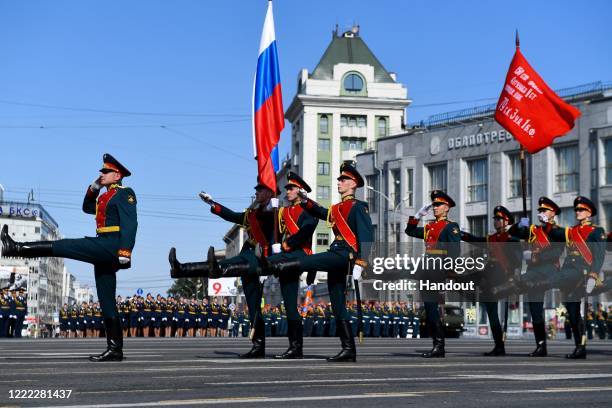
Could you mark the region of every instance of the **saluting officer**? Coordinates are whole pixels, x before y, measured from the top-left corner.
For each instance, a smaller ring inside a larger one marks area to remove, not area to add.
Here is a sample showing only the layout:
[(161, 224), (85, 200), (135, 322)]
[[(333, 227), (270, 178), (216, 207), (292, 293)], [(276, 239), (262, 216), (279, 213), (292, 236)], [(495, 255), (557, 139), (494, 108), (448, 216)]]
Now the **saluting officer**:
[(286, 273), (326, 271), (328, 275), (328, 287), (333, 313), (336, 319), (336, 331), (341, 341), (342, 349), (337, 355), (327, 358), (328, 362), (356, 361), (356, 351), (353, 333), (350, 323), (350, 317), (346, 305), (346, 275), (352, 273), (353, 280), (361, 280), (363, 271), (367, 266), (373, 239), (373, 228), (366, 203), (355, 198), (355, 190), (365, 184), (363, 178), (350, 163), (343, 163), (340, 168), (340, 175), (337, 179), (338, 192), (341, 196), (341, 201), (327, 209), (313, 201), (304, 197), (301, 205), (316, 218), (328, 221), (331, 225), (335, 238), (328, 251), (307, 256), (297, 255), (288, 252), (283, 259), (269, 260), (267, 267), (271, 273), (280, 276)]
[(527, 260), (527, 269), (525, 274), (521, 276), (519, 282), (510, 281), (492, 289), (494, 295), (500, 295), (505, 292), (512, 291), (527, 292), (536, 346), (535, 350), (528, 355), (532, 357), (547, 357), (546, 336), (543, 301), (545, 290), (551, 287), (550, 280), (554, 275), (559, 273), (559, 260), (564, 248), (560, 243), (565, 243), (565, 229), (558, 226), (553, 218), (561, 212), (559, 206), (548, 197), (543, 196), (538, 199), (538, 218), (541, 225), (530, 225), (528, 218), (522, 218), (518, 224), (514, 224), (509, 230), (509, 234), (525, 240), (531, 244), (530, 251), (525, 251), (524, 256)]
[(480, 287), (483, 292), (483, 298), (487, 301), (483, 302), (486, 309), (494, 343), (494, 348), (489, 352), (484, 353), (485, 356), (505, 356), (505, 349), (503, 331), (498, 314), (498, 300), (489, 292), (490, 288), (503, 282), (513, 276), (516, 269), (521, 267), (522, 261), (522, 253), (519, 239), (510, 235), (507, 231), (508, 226), (514, 223), (514, 217), (506, 207), (499, 205), (493, 209), (493, 221), (495, 232), (484, 237), (478, 237), (466, 232), (461, 231), (461, 240), (472, 243), (485, 243), (488, 254), (487, 264), (480, 274)]
[[(9, 234), (7, 224), (3, 227), (1, 235), (2, 245), (2, 256), (30, 258), (45, 257), (60, 257), (73, 259), (93, 264), (94, 268), (97, 292), (104, 315), (107, 334), (107, 351), (89, 358), (93, 361), (121, 361), (123, 357), (123, 338), (115, 302), (116, 284), (116, 271), (129, 268), (137, 230), (136, 196), (132, 189), (121, 185), (122, 179), (132, 174), (110, 154), (104, 154), (103, 159), (104, 163), (99, 176), (87, 189), (83, 204), (83, 211), (96, 217), (97, 236), (78, 239), (65, 239), (54, 241), (46, 241), (19, 243), (14, 241)], [(107, 191), (99, 196), (102, 187), (106, 187)]]
[[(431, 204), (423, 207), (416, 215), (410, 217), (405, 231), (407, 235), (425, 240), (425, 255), (430, 258), (444, 257), (454, 258), (459, 255), (460, 230), (457, 223), (448, 219), (448, 212), (455, 204), (454, 200), (444, 192), (439, 190), (431, 191)], [(439, 293), (432, 291), (423, 292), (426, 317), (426, 324), (433, 342), (433, 348), (429, 353), (422, 353), (422, 357), (428, 358), (445, 357), (445, 348), (444, 329), (439, 311), (438, 299)], [(442, 281), (446, 279), (445, 272), (441, 270), (424, 269), (421, 276), (431, 281)], [(427, 215), (433, 209), (434, 219), (422, 227), (418, 227), (420, 218)]]
[(255, 188), (255, 204), (243, 212), (235, 212), (214, 201), (210, 195), (201, 191), (200, 195), (201, 199), (211, 206), (211, 212), (230, 222), (243, 226), (247, 230), (249, 238), (243, 246), (238, 256), (221, 261), (217, 263), (214, 253), (214, 247), (209, 247), (207, 262), (181, 263), (177, 261), (175, 248), (170, 249), (169, 260), (171, 267), (171, 277), (175, 278), (190, 277), (210, 277), (215, 278), (240, 276), (248, 308), (249, 318), (254, 329), (252, 337), (252, 349), (246, 353), (241, 354), (239, 358), (265, 358), (265, 326), (261, 310), (261, 293), (258, 269), (259, 263), (256, 252), (260, 252), (262, 256), (271, 256), (275, 233), (274, 207), (278, 207), (278, 199), (273, 198), (274, 192), (265, 185), (259, 181)]
[[(585, 277), (590, 278), (592, 282), (599, 278), (599, 273), (603, 265), (605, 254), (606, 237), (603, 229), (591, 223), (591, 218), (597, 214), (596, 205), (586, 197), (580, 196), (574, 200), (574, 207), (577, 224), (571, 227), (567, 227), (565, 233), (566, 238), (567, 256), (559, 273), (554, 276), (550, 286), (563, 290), (566, 297), (565, 306), (567, 310), (575, 343), (575, 350), (570, 354), (565, 355), (569, 359), (586, 359), (586, 340), (584, 324), (580, 311), (580, 300), (584, 294), (585, 289), (584, 285)], [(594, 286), (587, 285), (586, 292), (591, 292)]]

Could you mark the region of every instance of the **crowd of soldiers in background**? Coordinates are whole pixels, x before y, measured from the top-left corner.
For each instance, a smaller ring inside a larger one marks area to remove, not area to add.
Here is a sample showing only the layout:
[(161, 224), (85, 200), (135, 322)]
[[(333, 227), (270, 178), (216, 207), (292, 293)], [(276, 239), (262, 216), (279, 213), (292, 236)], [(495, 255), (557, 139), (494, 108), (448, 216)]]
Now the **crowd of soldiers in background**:
[[(364, 336), (369, 337), (416, 338), (420, 337), (420, 320), (417, 314), (403, 302), (392, 302), (364, 301), (362, 307)], [(332, 312), (330, 303), (319, 301), (300, 307), (300, 312), (302, 319), (304, 337), (336, 337), (336, 320)], [(288, 328), (285, 310), (282, 304), (275, 306), (267, 304), (262, 309), (263, 318), (265, 323), (266, 337), (286, 336)], [(235, 337), (247, 336), (250, 328), (250, 322), (246, 313), (239, 307), (236, 311), (232, 324), (231, 336)], [(356, 302), (347, 302), (347, 308), (350, 316), (349, 320), (353, 330), (354, 335), (357, 335), (359, 322)]]
[[(117, 308), (121, 321), (124, 337), (194, 337), (199, 336), (228, 337), (228, 327), (232, 314), (228, 298), (223, 298), (220, 304), (218, 298), (214, 298), (209, 304), (209, 299), (198, 300), (194, 298), (175, 297), (169, 296), (165, 298), (158, 294), (155, 298), (149, 293), (146, 297), (135, 295), (123, 300), (121, 296), (117, 296)], [(65, 303), (60, 313), (60, 337), (97, 337), (102, 336), (104, 328), (104, 320), (98, 303), (84, 302), (80, 305), (69, 306)]]
[[(586, 331), (588, 339), (593, 339), (595, 336), (602, 340), (607, 338), (612, 340), (612, 305), (607, 306), (609, 307), (607, 312), (602, 304), (598, 303), (594, 309), (592, 304), (589, 303), (586, 319)], [(569, 323), (569, 319), (565, 318), (564, 320), (563, 331), (564, 329), (566, 339), (571, 339), (572, 337), (571, 325)], [(556, 332), (556, 327), (552, 328), (549, 328), (549, 332)]]
[[(145, 297), (135, 295), (125, 299), (117, 297), (117, 306), (121, 319), (125, 337), (247, 337), (252, 326), (245, 306), (229, 304), (229, 298), (217, 298), (198, 300), (194, 298), (153, 296), (149, 294)], [(404, 302), (390, 302), (364, 301), (362, 308), (364, 337), (420, 338), (423, 329), (422, 309), (415, 311)], [(80, 305), (64, 306), (60, 312), (60, 337), (99, 337), (104, 335), (104, 324), (99, 303), (84, 302)], [(305, 337), (333, 337), (336, 333), (336, 322), (329, 303), (318, 301), (300, 307)], [(26, 296), (22, 293), (4, 291), (0, 299), (0, 337), (11, 336), (20, 337), (26, 305)], [(586, 320), (587, 338), (612, 339), (612, 305), (606, 310), (602, 304), (597, 304), (595, 309), (590, 305)], [(284, 305), (266, 305), (262, 309), (267, 337), (286, 336), (288, 327)], [(358, 334), (358, 316), (356, 302), (347, 302), (353, 333)], [(557, 326), (552, 320), (547, 331), (552, 338), (556, 337)], [(566, 339), (572, 338), (568, 319), (563, 319)]]
[(22, 331), (27, 310), (27, 295), (24, 288), (14, 289), (9, 290), (9, 287), (5, 287), (0, 294), (0, 338), (5, 337), (22, 337)]

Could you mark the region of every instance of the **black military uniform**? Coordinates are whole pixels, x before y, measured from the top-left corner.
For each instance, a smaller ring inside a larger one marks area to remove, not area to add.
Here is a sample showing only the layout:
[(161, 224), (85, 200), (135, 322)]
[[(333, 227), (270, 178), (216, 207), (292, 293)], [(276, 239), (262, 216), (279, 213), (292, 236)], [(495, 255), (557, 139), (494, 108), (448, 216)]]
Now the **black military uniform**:
[[(353, 195), (346, 195), (341, 201), (327, 209), (308, 199), (300, 205), (316, 218), (328, 221), (331, 225), (335, 238), (328, 251), (307, 256), (299, 255), (292, 253), (285, 254), (284, 259), (269, 261), (268, 266), (269, 270), (276, 275), (281, 276), (286, 273), (306, 271), (310, 272), (323, 271), (328, 272), (328, 287), (333, 313), (336, 319), (337, 333), (341, 341), (342, 349), (336, 356), (328, 357), (327, 362), (356, 361), (356, 352), (353, 333), (349, 321), (350, 317), (346, 307), (346, 276), (351, 273), (354, 263), (366, 268), (373, 240), (373, 227), (368, 211), (367, 203), (356, 199)], [(350, 179), (355, 181), (357, 187), (362, 187), (364, 183), (363, 179), (354, 167), (347, 163), (343, 163), (340, 169), (340, 175), (337, 179)]]
[[(312, 254), (312, 237), (319, 221), (302, 208), (300, 198), (286, 207), (281, 208), (279, 212), (279, 222), (280, 230), (283, 234), (282, 247), (283, 253), (274, 255), (268, 258), (269, 262), (286, 259), (288, 253), (295, 257), (304, 257)], [(287, 333), (289, 341), (289, 348), (283, 353), (274, 357), (280, 359), (303, 358), (303, 332), (302, 321), (297, 309), (299, 281), (302, 270), (284, 273), (278, 276), (287, 317)], [(296, 187), (307, 192), (312, 192), (311, 188), (303, 179), (293, 172), (288, 172), (286, 190)]]
[[(565, 356), (570, 359), (581, 359), (586, 358), (586, 343), (585, 330), (580, 311), (580, 300), (584, 293), (584, 285), (585, 275), (591, 275), (597, 279), (603, 264), (605, 253), (606, 238), (603, 228), (593, 225), (587, 217), (585, 221), (574, 226), (565, 228), (567, 255), (559, 273), (553, 276), (550, 287), (562, 289), (566, 297), (565, 305), (576, 345), (574, 352)], [(597, 214), (596, 205), (586, 197), (579, 196), (574, 201), (574, 211), (590, 211), (591, 217)]]
[[(502, 232), (496, 232), (485, 237), (478, 237), (465, 232), (461, 232), (461, 240), (472, 243), (485, 243), (488, 254), (487, 264), (480, 275), (480, 287), (486, 300), (483, 304), (486, 309), (495, 346), (492, 351), (485, 353), (485, 356), (498, 356), (505, 355), (504, 337), (498, 314), (498, 302), (489, 292), (490, 288), (503, 282), (511, 277), (516, 269), (521, 267), (522, 261), (522, 253), (518, 238), (511, 236), (506, 230)], [(494, 208), (494, 219), (499, 218), (504, 219), (509, 224), (514, 224), (514, 218), (506, 207), (499, 205)], [(504, 243), (512, 243), (507, 245)]]
[[(108, 348), (103, 354), (90, 357), (92, 361), (122, 360), (122, 335), (120, 321), (118, 317), (115, 298), (116, 286), (116, 271), (130, 267), (131, 252), (135, 244), (137, 225), (136, 198), (133, 189), (117, 184), (108, 186), (107, 191), (98, 197), (100, 190), (96, 187), (88, 187), (83, 204), (83, 212), (96, 216), (97, 236), (78, 239), (65, 239), (54, 241), (46, 241), (19, 243), (12, 240), (6, 225), (2, 228), (1, 238), (3, 247), (2, 256), (30, 258), (45, 257), (59, 257), (73, 259), (93, 264), (95, 275), (97, 292), (105, 319)], [(101, 173), (118, 172), (122, 178), (132, 175), (125, 167), (109, 154), (104, 154)]]
[[(559, 259), (564, 249), (561, 243), (565, 243), (565, 229), (555, 224), (554, 220), (547, 220), (547, 222), (527, 227), (519, 227), (517, 223), (511, 227), (508, 232), (512, 235), (525, 240), (531, 244), (531, 258), (527, 262), (526, 274), (522, 275), (518, 284), (511, 281), (506, 285), (516, 285), (519, 292), (527, 292), (533, 328), (537, 348), (528, 356), (535, 357), (547, 357), (546, 338), (546, 331), (544, 317), (543, 299), (545, 290), (551, 287), (550, 280), (554, 275), (559, 273)], [(552, 210), (557, 216), (560, 212), (560, 207), (550, 199), (543, 196), (538, 199), (538, 211)], [(496, 293), (501, 295), (503, 289)]]
[[(444, 218), (431, 221), (423, 227), (418, 227), (419, 220), (415, 217), (410, 216), (405, 232), (409, 236), (425, 240), (425, 252), (427, 257), (456, 258), (459, 254), (460, 231), (457, 223)], [(433, 347), (431, 351), (422, 355), (426, 358), (445, 356), (445, 350), (444, 329), (439, 311), (438, 301), (439, 293), (432, 291), (422, 292), (426, 314), (426, 324), (433, 341)], [(450, 208), (455, 207), (455, 202), (445, 192), (435, 189), (430, 195), (433, 206), (445, 204)], [(446, 278), (444, 270), (420, 270), (420, 276), (431, 281), (444, 281)]]

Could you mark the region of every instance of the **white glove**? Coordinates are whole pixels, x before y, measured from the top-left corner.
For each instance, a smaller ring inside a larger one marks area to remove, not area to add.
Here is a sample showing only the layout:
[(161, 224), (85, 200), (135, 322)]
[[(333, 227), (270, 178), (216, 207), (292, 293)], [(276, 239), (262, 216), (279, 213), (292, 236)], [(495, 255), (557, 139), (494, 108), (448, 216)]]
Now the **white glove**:
[(281, 253), (281, 245), (280, 243), (276, 243), (272, 245), (272, 252), (273, 254), (277, 254)]
[(353, 280), (361, 281), (362, 279), (363, 267), (359, 265), (355, 264), (353, 268), (352, 273)]
[(524, 227), (528, 227), (530, 226), (530, 222), (529, 218), (525, 217), (522, 217), (519, 222), (518, 227), (522, 228)]
[(214, 202), (212, 196), (209, 194), (203, 191), (201, 191), (198, 195), (204, 202), (210, 205), (213, 205)]
[(301, 198), (306, 199), (307, 199), (307, 193), (305, 189), (299, 189), (299, 192), (298, 193)]
[(532, 251), (530, 250), (527, 250), (523, 251), (523, 260), (528, 261), (530, 261), (532, 257)]
[(125, 265), (123, 264), (128, 264), (130, 262), (130, 258), (124, 257), (119, 257), (118, 260), (120, 264)]
[(93, 192), (97, 192), (101, 190), (102, 186), (100, 183), (100, 177), (98, 177), (91, 183), (90, 188)]
[(542, 213), (538, 213), (538, 218), (541, 223), (547, 223), (549, 221), (547, 216), (546, 215)]
[(589, 277), (586, 284), (586, 290), (587, 294), (590, 294), (592, 292), (596, 285), (596, 279), (592, 277)]
[(279, 208), (279, 199), (277, 198), (271, 198), (270, 200), (270, 204), (272, 208)]
[(420, 220), (420, 219), (428, 214), (431, 210), (433, 206), (431, 205), (433, 204), (427, 204), (420, 209), (415, 216), (415, 218)]

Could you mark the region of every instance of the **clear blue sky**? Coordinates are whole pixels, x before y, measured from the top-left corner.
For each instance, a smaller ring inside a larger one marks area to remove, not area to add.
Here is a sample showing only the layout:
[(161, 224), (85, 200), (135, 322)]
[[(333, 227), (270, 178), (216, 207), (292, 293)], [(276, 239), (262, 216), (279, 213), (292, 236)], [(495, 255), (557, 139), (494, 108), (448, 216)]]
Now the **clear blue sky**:
[[(231, 1), (5, 1), (0, 4), (0, 183), (5, 186), (7, 199), (25, 200), (30, 187), (59, 224), (65, 237), (94, 235), (94, 220), (80, 211), (83, 190), (96, 177), (103, 152), (111, 152), (135, 174), (125, 182), (134, 188), (139, 199), (139, 232), (132, 270), (119, 272), (119, 293), (126, 295), (141, 287), (146, 291), (163, 292), (169, 287), (167, 255), (170, 246), (177, 246), (180, 260), (202, 260), (209, 245), (222, 246), (222, 237), (230, 225), (212, 216), (195, 195), (202, 188), (230, 207), (240, 209), (247, 206), (257, 174), (252, 155), (250, 117), (252, 83), (266, 6), (265, 0)], [(285, 108), (294, 96), (298, 71), (303, 67), (312, 71), (328, 44), (335, 24), (346, 30), (355, 22), (361, 26), (361, 35), (385, 67), (407, 86), (413, 106), (408, 109), (407, 120), (412, 123), (429, 115), (495, 101), (514, 50), (514, 29), (519, 28), (523, 53), (553, 89), (611, 79), (612, 55), (612, 5), (606, 0), (579, 3), (568, 1), (381, 1), (277, 0), (274, 8)], [(83, 283), (94, 283), (91, 266), (70, 261), (69, 268)], [(280, 152), (287, 153), (289, 132), (284, 132)], [(458, 101), (468, 101), (462, 104), (443, 104)]]

